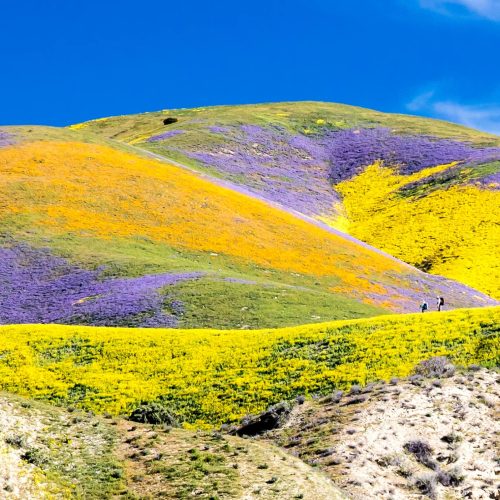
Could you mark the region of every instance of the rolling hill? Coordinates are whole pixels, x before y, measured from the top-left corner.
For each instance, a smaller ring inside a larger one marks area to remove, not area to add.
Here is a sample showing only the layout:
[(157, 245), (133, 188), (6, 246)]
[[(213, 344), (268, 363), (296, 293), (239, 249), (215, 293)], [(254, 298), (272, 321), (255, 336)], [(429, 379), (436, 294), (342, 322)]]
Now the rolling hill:
[(109, 328), (63, 325), (0, 325), (2, 352), (0, 359), (0, 389), (20, 395), (113, 415), (128, 414), (142, 403), (155, 403), (165, 406), (178, 422), (189, 428), (208, 428), (237, 421), (246, 415), (260, 412), (270, 405), (302, 395), (323, 394), (394, 377), (408, 376), (419, 361), (436, 356), (448, 356), (451, 361), (464, 367), (477, 363), (489, 367), (498, 366), (500, 352), (498, 338), (500, 319), (500, 307), (459, 310), (439, 313), (395, 315), (285, 328), (247, 331), (221, 330)]
[[(0, 393), (0, 493), (9, 498), (192, 498), (338, 499), (347, 498), (454, 498), (495, 494), (496, 448), (498, 429), (498, 380), (500, 307), (426, 314), (398, 315), (271, 330), (244, 332), (240, 331), (106, 328), (56, 325), (0, 325), (0, 389), (10, 393)], [(234, 435), (256, 417), (247, 415), (267, 408), (270, 403), (287, 411), (279, 425), (251, 437)]]
[[(458, 280), (496, 298), (500, 298), (500, 275), (496, 249), (500, 240), (499, 224), (500, 138), (446, 122), (402, 115), (387, 114), (355, 107), (326, 103), (302, 102), (173, 110), (101, 119), (76, 125), (76, 129), (98, 134), (182, 163), (246, 188), (252, 193), (340, 229), (424, 271)], [(164, 119), (177, 122), (164, 125)]]
[(444, 295), (448, 308), (493, 305), (494, 301), (479, 292), (458, 283), (421, 272), (388, 255), (287, 206), (258, 196), (227, 181), (218, 181), (131, 146), (97, 135), (83, 126), (78, 130), (41, 127), (4, 127), (1, 132), (0, 163), (0, 228), (1, 276), (5, 285), (0, 292), (0, 323), (58, 323), (115, 326), (255, 328), (279, 326), (417, 310), (420, 299)]
[[(67, 127), (0, 127), (0, 495), (10, 498), (331, 498), (443, 498), (494, 495), (495, 437), (497, 432), (500, 307), (498, 254), (500, 138), (448, 123), (333, 104), (305, 102), (174, 110), (100, 119)], [(444, 312), (415, 313), (424, 298), (432, 307), (437, 296), (445, 297)]]

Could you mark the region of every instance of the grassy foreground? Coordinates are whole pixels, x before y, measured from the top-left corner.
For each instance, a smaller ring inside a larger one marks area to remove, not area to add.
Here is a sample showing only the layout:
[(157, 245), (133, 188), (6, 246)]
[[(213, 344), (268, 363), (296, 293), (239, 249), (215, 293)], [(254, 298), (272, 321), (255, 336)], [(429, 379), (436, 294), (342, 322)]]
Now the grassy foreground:
[(457, 364), (479, 363), (488, 366), (498, 366), (499, 354), (500, 308), (458, 310), (445, 313), (398, 315), (287, 328), (251, 331), (181, 330), (106, 328), (48, 325), (16, 325), (0, 327), (0, 389), (35, 398), (113, 414), (128, 412), (142, 401), (162, 401), (185, 426), (205, 427), (236, 420), (246, 414), (260, 411), (269, 404), (301, 394), (324, 393), (333, 389), (396, 376), (407, 376), (418, 361), (437, 355), (447, 355)]

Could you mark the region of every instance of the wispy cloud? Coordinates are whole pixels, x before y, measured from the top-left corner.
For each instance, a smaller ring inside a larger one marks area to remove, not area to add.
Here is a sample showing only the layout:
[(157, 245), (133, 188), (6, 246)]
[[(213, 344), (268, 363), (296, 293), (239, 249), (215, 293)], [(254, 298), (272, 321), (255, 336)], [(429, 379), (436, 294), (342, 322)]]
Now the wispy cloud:
[(500, 0), (420, 0), (420, 5), (425, 8), (431, 9), (439, 13), (451, 15), (464, 10), (494, 21), (500, 21)]
[(413, 112), (423, 113), (433, 117), (447, 120), (487, 132), (500, 135), (500, 106), (488, 104), (465, 104), (451, 100), (444, 100), (439, 98), (434, 90), (430, 90), (417, 95), (414, 99), (407, 104), (407, 109)]

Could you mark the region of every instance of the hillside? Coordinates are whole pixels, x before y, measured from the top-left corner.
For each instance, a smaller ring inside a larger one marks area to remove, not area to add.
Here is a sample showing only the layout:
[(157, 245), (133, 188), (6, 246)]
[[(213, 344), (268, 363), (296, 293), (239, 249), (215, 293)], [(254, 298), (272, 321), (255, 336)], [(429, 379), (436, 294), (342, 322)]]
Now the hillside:
[(353, 385), (409, 375), (418, 362), (433, 356), (448, 356), (452, 362), (466, 366), (476, 363), (491, 367), (497, 366), (499, 361), (499, 343), (500, 307), (463, 310), (441, 313), (394, 315), (280, 329), (248, 331), (243, 336), (241, 331), (108, 328), (48, 325), (22, 325), (0, 326), (0, 390), (103, 413), (127, 414), (142, 403), (156, 403), (165, 408), (186, 427), (208, 427), (236, 421), (247, 414), (256, 413), (284, 399), (289, 400), (301, 395), (325, 394), (334, 389), (347, 389)]
[[(47, 325), (16, 325), (0, 327), (0, 390), (11, 391), (0, 395), (0, 493), (10, 498), (159, 498), (281, 499), (404, 498), (434, 499), (494, 497), (498, 424), (498, 371), (481, 368), (498, 366), (500, 308), (481, 308), (441, 313), (389, 316), (263, 331), (172, 330), (107, 328)], [(276, 426), (250, 430), (250, 423), (266, 421), (252, 416), (269, 407), (285, 412)], [(35, 399), (56, 403), (56, 408)], [(11, 393), (29, 396), (29, 401)]]
[[(500, 240), (498, 210), (499, 205), (500, 138), (446, 122), (409, 116), (387, 114), (355, 107), (325, 103), (303, 102), (171, 110), (96, 120), (72, 126), (80, 131), (95, 133), (182, 163), (245, 188), (256, 195), (317, 219), (344, 231), (425, 271), (455, 279), (499, 299), (500, 270), (495, 250)], [(163, 119), (178, 120), (165, 126)]]
[(40, 498), (188, 498), (193, 496), (204, 499), (293, 499), (396, 498), (437, 499), (495, 497), (495, 453), (498, 428), (498, 372), (475, 368), (456, 372), (444, 378), (438, 376), (391, 380), (390, 384), (378, 383), (342, 395), (338, 393), (295, 406), (281, 427), (252, 439), (236, 437), (225, 432), (191, 431), (163, 425), (142, 424), (121, 418), (99, 417), (70, 408), (66, 410), (5, 394), (0, 394), (0, 496), (11, 499)]
[(498, 390), (498, 372), (482, 370), (475, 366), (476, 371), (460, 372), (450, 377), (433, 374), (429, 377), (412, 377), (406, 380), (393, 379), (390, 384), (372, 384), (360, 390), (360, 394), (354, 392), (313, 401), (295, 407), (286, 424), (280, 429), (269, 434), (267, 440), (278, 443), (294, 455), (327, 474), (350, 498), (406, 499), (413, 498), (455, 499), (464, 498), (496, 498), (498, 491), (498, 467), (496, 453), (498, 449), (500, 394)]
[(69, 411), (2, 393), (0, 399), (0, 497), (19, 500), (30, 498), (108, 498), (119, 488), (123, 474), (122, 466), (114, 451), (118, 438), (116, 430), (102, 419), (82, 412)]
[(306, 499), (326, 498), (339, 500), (346, 498), (327, 476), (269, 443), (252, 443), (240, 438), (209, 433), (197, 433), (160, 426), (143, 425), (121, 419), (103, 418), (70, 409), (66, 410), (3, 394), (0, 397), (0, 497), (18, 500), (68, 498), (102, 499), (109, 498), (186, 498), (193, 495), (202, 499), (240, 499), (245, 492), (268, 500), (282, 498), (283, 493)]
[(207, 179), (186, 169), (85, 131), (36, 127), (2, 128), (0, 155), (0, 211), (1, 265), (0, 274), (5, 285), (0, 290), (0, 323), (60, 323), (114, 326), (255, 328), (283, 326), (328, 320), (371, 316), (387, 312), (416, 311), (422, 298), (446, 297), (446, 308), (492, 305), (494, 301), (472, 289), (446, 279), (427, 275), (377, 250), (304, 217)]

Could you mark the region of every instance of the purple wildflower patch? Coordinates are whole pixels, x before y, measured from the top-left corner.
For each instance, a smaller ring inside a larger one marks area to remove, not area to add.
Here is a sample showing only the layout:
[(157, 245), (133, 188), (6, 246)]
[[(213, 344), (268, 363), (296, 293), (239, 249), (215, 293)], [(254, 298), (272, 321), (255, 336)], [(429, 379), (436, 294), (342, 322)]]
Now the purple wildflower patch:
[[(295, 134), (280, 126), (245, 125), (208, 126), (210, 132), (223, 135), (223, 141), (198, 149), (196, 143), (182, 150), (172, 149), (215, 169), (234, 184), (246, 187), (253, 194), (309, 216), (331, 216), (340, 200), (332, 185), (352, 177), (377, 160), (381, 160), (385, 166), (397, 168), (400, 174), (407, 175), (429, 167), (458, 161), (461, 167), (473, 167), (500, 159), (500, 147), (477, 148), (465, 142), (420, 135), (405, 135), (397, 134), (387, 128), (366, 128), (329, 131), (322, 128), (322, 133), (313, 135)], [(458, 168), (440, 176), (442, 177), (460, 172)], [(456, 182), (465, 181), (458, 175)], [(475, 179), (480, 179), (479, 172)]]
[[(160, 289), (183, 280), (197, 278), (198, 273), (161, 274), (130, 278), (100, 279), (102, 269), (93, 271), (79, 268), (43, 249), (34, 249), (24, 244), (10, 247), (0, 247), (0, 324), (27, 323), (54, 323), (111, 326), (127, 326), (164, 327), (175, 326), (176, 320), (175, 311), (181, 308), (180, 304), (164, 303), (168, 299), (162, 296)], [(163, 311), (164, 306), (174, 313), (169, 315)]]
[(500, 158), (500, 148), (487, 148), (479, 149), (462, 142), (425, 136), (405, 136), (393, 134), (388, 128), (374, 128), (372, 129), (352, 129), (339, 131), (326, 135), (322, 140), (328, 152), (331, 165), (331, 178), (336, 183), (350, 178), (359, 173), (367, 166), (378, 160), (382, 161), (388, 166), (398, 167), (401, 174), (411, 174), (425, 168), (457, 161), (476, 164)]
[(213, 133), (219, 134), (223, 134), (228, 133), (230, 129), (228, 127), (220, 126), (214, 125), (216, 126), (212, 126), (208, 127), (209, 131)]
[[(374, 304), (391, 304), (394, 311), (403, 312), (418, 312), (420, 303), (425, 299), (432, 309), (436, 297), (440, 296), (445, 297), (447, 310), (468, 307), (498, 306), (499, 302), (478, 291), (458, 282), (440, 276), (418, 273), (407, 274), (406, 283), (398, 285), (385, 282), (380, 284), (384, 289), (384, 293), (374, 293), (368, 294)], [(357, 297), (362, 300), (362, 296)]]
[(8, 146), (14, 143), (14, 137), (10, 134), (6, 132), (0, 130), (0, 147), (3, 147)]
[(227, 179), (237, 184), (243, 184), (255, 193), (269, 200), (294, 209), (309, 215), (318, 214), (330, 214), (333, 206), (339, 199), (336, 193), (330, 187), (328, 158), (324, 147), (309, 137), (298, 135), (291, 135), (285, 130), (279, 127), (265, 128), (254, 125), (244, 125), (240, 127), (224, 127), (225, 143), (214, 145), (210, 149), (201, 151), (183, 151), (186, 155), (222, 172)]
[(492, 189), (496, 190), (500, 190), (500, 171), (493, 174), (487, 176), (480, 179), (479, 183), (483, 186)]
[(153, 136), (147, 139), (147, 142), (155, 142), (162, 141), (167, 139), (184, 133), (184, 131), (182, 130), (170, 130), (168, 131), (158, 135)]

